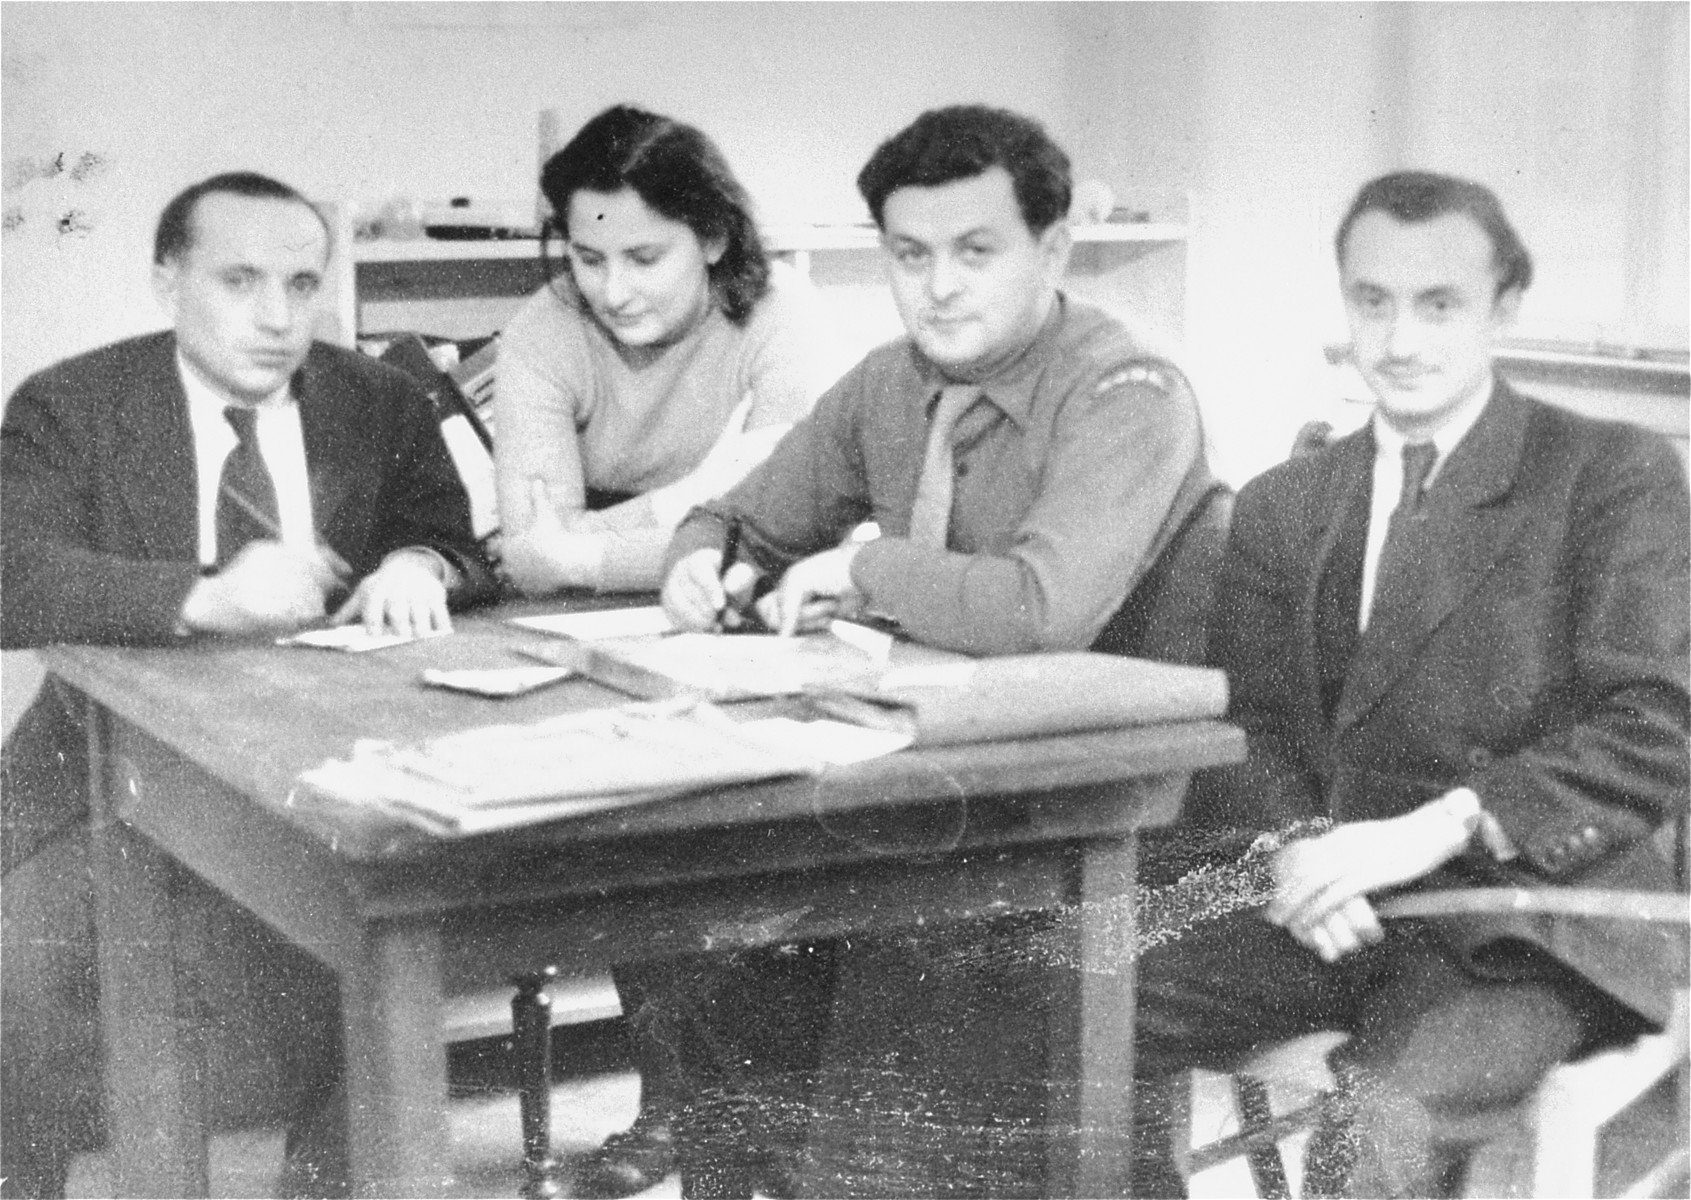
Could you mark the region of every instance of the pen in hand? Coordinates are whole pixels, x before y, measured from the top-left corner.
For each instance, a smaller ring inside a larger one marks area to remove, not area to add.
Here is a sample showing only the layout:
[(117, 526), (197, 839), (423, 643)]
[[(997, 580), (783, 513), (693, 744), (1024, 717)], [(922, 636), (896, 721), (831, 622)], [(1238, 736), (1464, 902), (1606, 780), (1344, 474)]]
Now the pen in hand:
[(742, 528), (741, 518), (737, 517), (729, 518), (718, 575), (724, 594), (723, 603), (716, 616), (716, 628), (720, 631), (726, 630), (729, 617), (733, 609), (733, 603), (728, 594), (726, 581), (728, 573), (737, 560)]
[[(279, 542), (283, 540), (281, 531), (276, 521), (260, 509), (251, 499), (225, 482), (220, 489), (220, 493), (232, 501), (275, 540)], [(319, 537), (316, 541), (316, 549), (335, 576), (343, 582), (350, 580), (353, 574), (351, 568), (327, 542)]]

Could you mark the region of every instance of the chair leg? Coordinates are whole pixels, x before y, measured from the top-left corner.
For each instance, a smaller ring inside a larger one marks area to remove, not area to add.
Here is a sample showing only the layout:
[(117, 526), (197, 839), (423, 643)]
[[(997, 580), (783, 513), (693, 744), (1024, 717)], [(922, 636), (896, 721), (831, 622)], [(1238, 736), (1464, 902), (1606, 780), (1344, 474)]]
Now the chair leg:
[(1245, 1156), (1257, 1194), (1263, 1200), (1289, 1200), (1291, 1194), (1278, 1145), (1269, 1135), (1274, 1122), (1267, 1087), (1261, 1080), (1247, 1074), (1236, 1074), (1233, 1078), (1233, 1087), (1242, 1133), (1251, 1139)]
[(1355, 1161), (1355, 1148), (1352, 1140), (1351, 1113), (1341, 1084), (1339, 1089), (1321, 1096), (1317, 1102), (1317, 1117), (1304, 1153), (1303, 1195), (1308, 1198), (1331, 1198), (1341, 1196)]
[(517, 990), (511, 1002), (524, 1152), (524, 1182), (520, 1194), (527, 1200), (552, 1200), (561, 1195), (558, 1161), (552, 1157), (550, 1133), (551, 1001), (544, 988), (557, 976), (556, 968), (548, 967), (539, 972), (517, 975), (511, 981)]

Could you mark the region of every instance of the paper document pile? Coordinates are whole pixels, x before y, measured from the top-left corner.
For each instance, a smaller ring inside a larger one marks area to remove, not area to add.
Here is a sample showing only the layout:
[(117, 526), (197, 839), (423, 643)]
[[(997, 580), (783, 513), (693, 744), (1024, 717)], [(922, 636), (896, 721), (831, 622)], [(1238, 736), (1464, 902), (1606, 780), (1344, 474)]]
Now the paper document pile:
[(487, 726), (416, 743), (362, 740), (345, 760), (332, 760), (300, 776), (305, 787), (337, 800), (383, 807), (440, 834), (470, 834), (649, 801), (712, 787), (818, 771), (822, 764), (814, 755), (740, 733), (735, 723), (707, 704), (673, 702), (591, 710), (530, 723)]

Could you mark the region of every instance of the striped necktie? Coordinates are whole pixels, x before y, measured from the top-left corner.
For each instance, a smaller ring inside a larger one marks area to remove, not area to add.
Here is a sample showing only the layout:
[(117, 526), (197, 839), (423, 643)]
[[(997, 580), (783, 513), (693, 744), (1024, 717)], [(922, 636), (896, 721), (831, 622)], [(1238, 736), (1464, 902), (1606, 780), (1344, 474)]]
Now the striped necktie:
[(251, 541), (278, 538), (279, 522), (278, 502), (273, 480), (261, 454), (256, 431), (256, 409), (231, 406), (224, 409), (224, 415), (235, 431), (238, 441), (225, 460), (221, 473), (216, 512), (217, 542), (217, 567), (224, 567)]

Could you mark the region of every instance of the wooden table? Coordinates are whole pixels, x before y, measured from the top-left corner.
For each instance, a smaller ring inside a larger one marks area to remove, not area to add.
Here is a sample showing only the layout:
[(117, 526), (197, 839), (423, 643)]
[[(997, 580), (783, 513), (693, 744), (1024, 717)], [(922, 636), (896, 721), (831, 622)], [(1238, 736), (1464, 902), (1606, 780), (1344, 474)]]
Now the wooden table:
[[(1132, 1015), (1134, 829), (1173, 817), (1190, 770), (1242, 756), (1240, 732), (1207, 719), (1080, 735), (898, 753), (851, 767), (461, 840), (439, 840), (380, 813), (306, 800), (295, 777), (364, 737), (415, 739), (496, 721), (525, 721), (626, 699), (590, 683), (571, 681), (526, 697), (498, 702), (426, 688), (416, 681), (422, 666), (508, 665), (527, 635), (494, 616), (460, 618), (455, 636), (359, 655), (255, 645), (156, 650), (54, 647), (44, 661), (89, 701), (102, 994), (126, 998), (119, 1018), (107, 1005), (108, 1101), (117, 1195), (205, 1196), (207, 1172), (191, 989), (183, 963), (218, 951), (215, 918), (174, 898), (173, 873), (186, 870), (216, 888), (188, 890), (240, 904), (333, 970), (340, 984), (354, 1186), (362, 1196), (430, 1196), (451, 1186), (442, 999), (550, 963), (582, 974), (646, 956), (902, 927), (988, 913), (1065, 909), (1080, 960), (1050, 1095), (1057, 1108), (1048, 1187), (1053, 1195), (1115, 1196), (1126, 1186)], [(943, 829), (943, 842), (909, 833)]]

